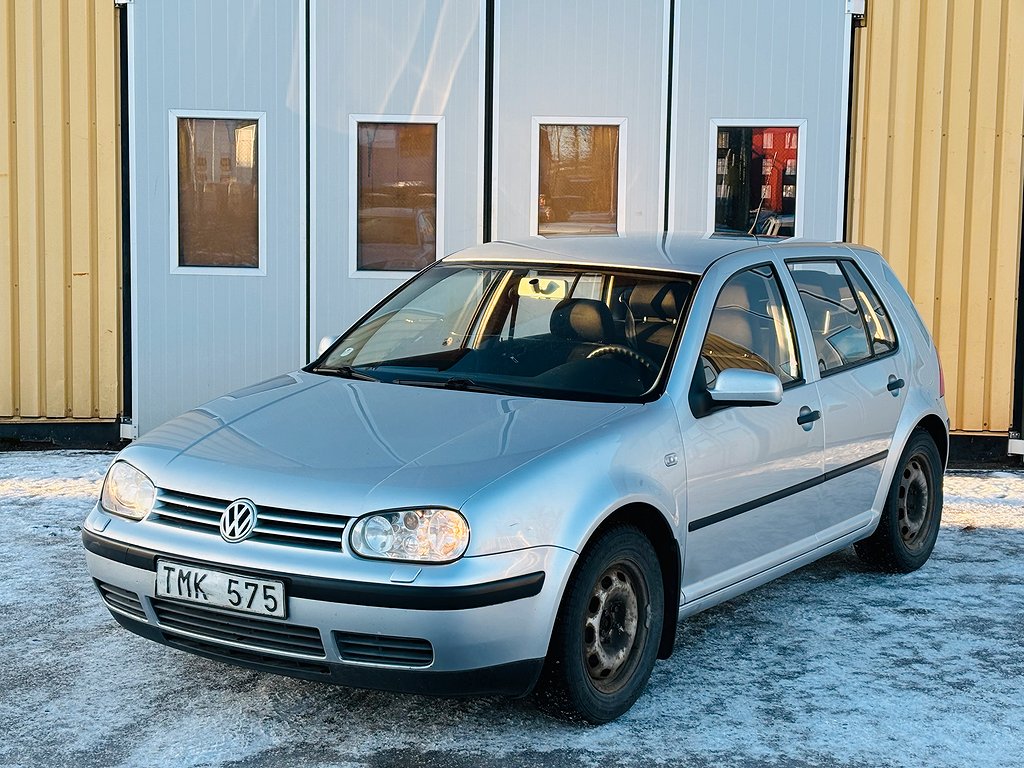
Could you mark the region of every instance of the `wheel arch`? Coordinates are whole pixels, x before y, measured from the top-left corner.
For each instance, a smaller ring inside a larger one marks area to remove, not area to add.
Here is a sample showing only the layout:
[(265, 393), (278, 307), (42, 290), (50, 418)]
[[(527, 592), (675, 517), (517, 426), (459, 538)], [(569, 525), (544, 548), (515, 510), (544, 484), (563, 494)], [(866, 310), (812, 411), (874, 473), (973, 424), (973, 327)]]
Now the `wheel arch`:
[(656, 507), (642, 502), (633, 502), (617, 509), (605, 518), (588, 539), (584, 549), (603, 532), (617, 525), (632, 525), (639, 529), (650, 541), (658, 558), (663, 582), (664, 604), (664, 621), (658, 649), (658, 659), (666, 659), (672, 654), (678, 621), (679, 597), (681, 586), (681, 561), (679, 544), (671, 524)]
[(923, 429), (931, 436), (935, 443), (942, 459), (942, 467), (943, 471), (946, 469), (948, 462), (949, 438), (945, 423), (940, 417), (934, 414), (927, 414), (916, 424), (915, 429)]

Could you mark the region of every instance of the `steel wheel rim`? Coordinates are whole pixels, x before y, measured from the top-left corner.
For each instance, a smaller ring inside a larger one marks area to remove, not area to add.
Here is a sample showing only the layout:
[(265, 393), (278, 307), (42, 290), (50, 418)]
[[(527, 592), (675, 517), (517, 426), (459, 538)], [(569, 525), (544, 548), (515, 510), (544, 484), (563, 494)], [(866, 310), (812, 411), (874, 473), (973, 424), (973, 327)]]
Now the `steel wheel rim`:
[(585, 610), (582, 649), (584, 666), (593, 685), (603, 692), (612, 692), (622, 687), (637, 666), (647, 633), (646, 620), (640, 613), (649, 603), (646, 584), (636, 567), (625, 561), (618, 562), (607, 568), (594, 585)]
[(904, 465), (898, 488), (897, 513), (900, 536), (907, 549), (913, 551), (921, 548), (929, 532), (934, 496), (932, 489), (930, 466), (926, 457), (920, 454), (914, 454)]

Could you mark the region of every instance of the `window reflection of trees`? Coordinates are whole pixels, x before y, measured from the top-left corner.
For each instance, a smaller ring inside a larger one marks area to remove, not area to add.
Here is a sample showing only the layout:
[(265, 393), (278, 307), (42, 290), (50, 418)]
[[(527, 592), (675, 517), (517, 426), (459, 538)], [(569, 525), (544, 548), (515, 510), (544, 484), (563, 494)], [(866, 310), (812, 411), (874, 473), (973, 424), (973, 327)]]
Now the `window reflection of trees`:
[(243, 267), (259, 267), (258, 177), (259, 173), (258, 122), (251, 119), (201, 118), (182, 117), (177, 119), (178, 170), (178, 266)]
[(577, 234), (614, 234), (617, 230), (619, 126), (615, 125), (578, 125), (544, 124), (539, 127), (540, 137), (538, 216), (538, 233), (542, 235)]

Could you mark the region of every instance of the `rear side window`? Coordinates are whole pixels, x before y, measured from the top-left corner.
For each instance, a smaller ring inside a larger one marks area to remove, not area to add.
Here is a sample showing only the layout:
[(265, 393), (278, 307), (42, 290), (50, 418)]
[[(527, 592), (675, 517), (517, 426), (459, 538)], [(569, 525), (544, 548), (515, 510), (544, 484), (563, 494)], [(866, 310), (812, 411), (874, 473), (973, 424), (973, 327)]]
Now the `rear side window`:
[(791, 262), (789, 267), (795, 282), (810, 325), (820, 372), (824, 374), (844, 368), (886, 353), (895, 348), (895, 336), (886, 310), (856, 265), (849, 261), (823, 260)]
[(800, 379), (800, 373), (794, 332), (775, 271), (768, 265), (745, 270), (731, 277), (723, 287), (716, 302), (702, 349), (701, 362), (707, 387), (713, 387), (719, 373), (728, 368), (740, 368), (775, 373), (784, 384)]
[(882, 355), (896, 349), (896, 337), (887, 310), (857, 265), (852, 262), (844, 261), (842, 266), (853, 288), (854, 293), (865, 319), (865, 324), (874, 355)]

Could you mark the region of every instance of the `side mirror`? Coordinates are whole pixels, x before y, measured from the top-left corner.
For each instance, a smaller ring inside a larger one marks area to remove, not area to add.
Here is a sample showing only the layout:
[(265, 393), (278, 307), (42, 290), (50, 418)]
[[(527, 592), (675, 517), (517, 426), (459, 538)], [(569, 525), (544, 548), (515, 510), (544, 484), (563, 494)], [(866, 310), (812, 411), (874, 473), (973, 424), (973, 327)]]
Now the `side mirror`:
[(317, 358), (323, 355), (332, 344), (340, 337), (338, 336), (331, 336), (327, 335), (322, 337), (319, 342), (317, 350)]
[(761, 371), (733, 368), (729, 368), (719, 373), (714, 385), (709, 391), (710, 398), (717, 404), (745, 405), (749, 406), (778, 404), (782, 400), (783, 392), (781, 380), (775, 374)]

